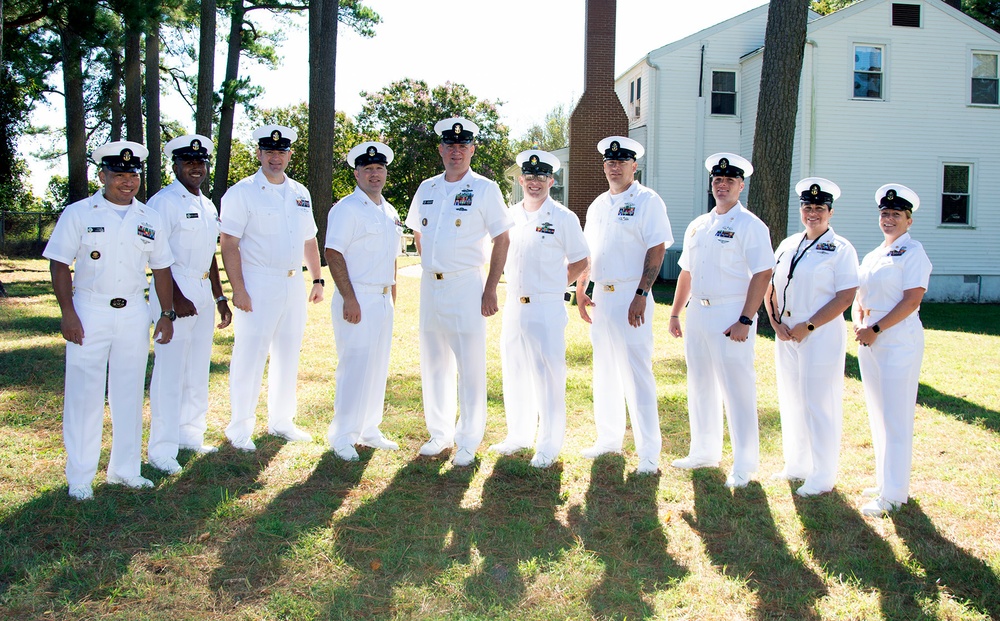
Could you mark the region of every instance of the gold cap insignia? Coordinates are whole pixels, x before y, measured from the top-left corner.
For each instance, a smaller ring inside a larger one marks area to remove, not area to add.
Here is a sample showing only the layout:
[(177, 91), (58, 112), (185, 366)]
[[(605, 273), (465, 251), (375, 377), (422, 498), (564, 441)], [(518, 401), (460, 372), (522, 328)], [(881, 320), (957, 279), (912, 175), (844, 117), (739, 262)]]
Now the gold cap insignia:
[(537, 155), (532, 155), (529, 160), (530, 164), (535, 165), (539, 164), (539, 159)]
[(886, 200), (893, 201), (896, 197), (896, 191), (891, 189), (889, 190), (888, 190), (885, 196)]
[(201, 145), (200, 140), (194, 138), (191, 142), (190, 147), (192, 150), (197, 151), (201, 150)]
[(130, 149), (126, 148), (120, 152), (120, 157), (122, 161), (127, 162), (131, 160), (133, 153)]
[(463, 129), (463, 127), (461, 123), (456, 122), (453, 126), (452, 131), (457, 135), (462, 133)]
[(820, 188), (818, 184), (812, 184), (810, 188), (810, 194), (814, 196), (818, 195)]
[(727, 168), (729, 164), (729, 162), (727, 158), (721, 158), (719, 162), (719, 167), (723, 169)]
[(278, 142), (281, 138), (281, 132), (278, 130), (274, 130), (271, 134), (271, 140), (275, 142)]
[(373, 146), (369, 146), (367, 150), (367, 154), (370, 158), (371, 157), (377, 154), (377, 149)]
[(612, 152), (615, 152), (619, 150), (620, 146), (619, 142), (617, 141), (612, 141), (610, 147)]

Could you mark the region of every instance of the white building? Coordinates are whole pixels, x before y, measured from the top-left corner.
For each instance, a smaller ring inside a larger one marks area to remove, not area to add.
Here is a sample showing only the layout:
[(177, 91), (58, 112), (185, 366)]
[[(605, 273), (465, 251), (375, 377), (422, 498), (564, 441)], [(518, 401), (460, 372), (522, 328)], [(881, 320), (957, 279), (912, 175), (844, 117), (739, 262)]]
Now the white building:
[[(1000, 35), (939, 0), (863, 0), (823, 18), (811, 12), (801, 79), (791, 185), (804, 176), (826, 176), (840, 185), (844, 195), (835, 203), (834, 229), (852, 241), (862, 256), (881, 242), (873, 193), (882, 184), (895, 181), (913, 188), (922, 199), (911, 234), (923, 243), (935, 267), (926, 299), (1000, 302), (1000, 207), (1000, 106), (998, 100)], [(630, 119), (630, 135), (646, 146), (646, 156), (639, 161), (641, 181), (658, 192), (667, 203), (676, 241), (662, 272), (666, 277), (677, 276), (676, 259), (687, 223), (710, 208), (709, 178), (702, 161), (713, 152), (735, 151), (751, 159), (768, 6), (763, 6), (650, 52), (616, 80), (616, 90)], [(789, 233), (801, 230), (797, 199), (789, 188)]]

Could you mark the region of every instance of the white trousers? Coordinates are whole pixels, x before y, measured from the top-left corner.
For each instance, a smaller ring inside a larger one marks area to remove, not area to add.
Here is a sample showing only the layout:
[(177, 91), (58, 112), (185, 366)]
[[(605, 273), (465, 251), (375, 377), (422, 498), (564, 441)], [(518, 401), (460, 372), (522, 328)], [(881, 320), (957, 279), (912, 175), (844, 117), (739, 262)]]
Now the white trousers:
[(303, 278), (297, 273), (293, 277), (266, 275), (244, 269), (244, 280), (252, 302), (253, 311), (249, 313), (234, 308), (234, 343), (230, 367), (231, 420), (224, 433), (233, 443), (243, 443), (251, 438), (256, 420), (256, 408), (261, 388), (265, 363), (270, 359), (268, 374), (268, 427), (273, 430), (285, 430), (292, 426), (297, 407), (296, 390), (299, 358), (306, 320), (306, 295)]
[(655, 379), (652, 370), (654, 302), (651, 295), (646, 298), (645, 323), (637, 328), (628, 324), (628, 311), (637, 285), (616, 284), (613, 292), (604, 291), (601, 283), (595, 283), (590, 334), (593, 347), (593, 386), (594, 416), (597, 432), (596, 447), (616, 452), (621, 450), (626, 428), (626, 406), (631, 421), (637, 453), (640, 459), (651, 459), (658, 463), (662, 444)]
[[(204, 443), (209, 399), (209, 374), (215, 322), (215, 306), (211, 293), (209, 280), (174, 275), (174, 279), (188, 298), (197, 305), (197, 315), (174, 320), (174, 338), (167, 344), (154, 343), (154, 364), (150, 388), (150, 402), (151, 418), (149, 442), (147, 451), (150, 462), (176, 458), (179, 445), (200, 446)], [(160, 314), (159, 305), (154, 294), (150, 305), (154, 318)], [(203, 287), (208, 289), (208, 296), (204, 295)]]
[[(432, 274), (424, 273), (421, 282), (420, 325), (420, 350), (423, 403), (426, 424), (431, 438), (475, 451), (481, 442), (485, 431), (486, 417), (486, 321), (482, 314), (483, 275), (479, 270), (455, 277), (436, 280)], [(460, 414), (456, 425), (456, 407)]]
[(689, 419), (691, 430), (690, 456), (700, 460), (717, 462), (721, 460), (723, 445), (723, 413), (728, 423), (733, 453), (733, 471), (743, 473), (755, 472), (759, 464), (759, 440), (754, 359), (756, 323), (750, 327), (747, 342), (734, 342), (724, 333), (740, 316), (744, 302), (740, 301), (704, 307), (694, 298), (687, 308), (684, 342), (687, 366)]
[(775, 340), (776, 374), (779, 402), (785, 470), (787, 474), (803, 479), (808, 486), (824, 491), (832, 491), (836, 480), (842, 430), (842, 405), (847, 334), (845, 320), (841, 317), (816, 328), (802, 343)]
[(567, 370), (565, 355), (565, 328), (568, 322), (568, 315), (562, 297), (556, 300), (523, 303), (510, 297), (504, 307), (501, 337), (501, 355), (505, 412), (507, 425), (507, 439), (519, 446), (535, 446), (535, 451), (555, 458), (561, 450), (565, 435), (566, 421), (565, 395)]
[(343, 318), (344, 297), (336, 290), (331, 299), (332, 320), (338, 359), (334, 405), (335, 415), (328, 429), (328, 439), (331, 447), (337, 448), (355, 444), (360, 441), (378, 438), (383, 415), (391, 346), (394, 311), (391, 293), (356, 293), (361, 309), (361, 322), (352, 325)]
[(111, 415), (113, 436), (108, 474), (124, 478), (140, 476), (144, 379), (149, 350), (150, 328), (148, 307), (142, 296), (133, 296), (125, 308), (115, 309), (104, 303), (88, 302), (75, 295), (73, 304), (84, 329), (83, 346), (67, 342), (64, 401), (63, 434), (67, 457), (66, 472), (68, 485), (91, 485), (96, 474), (101, 450), (106, 385)]
[[(908, 499), (912, 459), (912, 448), (915, 408), (924, 344), (924, 332), (917, 313), (913, 313), (902, 322), (881, 332), (871, 347), (859, 347), (858, 357), (868, 411), (875, 455), (877, 484), (882, 490), (881, 494), (886, 500), (896, 503), (905, 503)], [(869, 318), (868, 325), (877, 323)]]

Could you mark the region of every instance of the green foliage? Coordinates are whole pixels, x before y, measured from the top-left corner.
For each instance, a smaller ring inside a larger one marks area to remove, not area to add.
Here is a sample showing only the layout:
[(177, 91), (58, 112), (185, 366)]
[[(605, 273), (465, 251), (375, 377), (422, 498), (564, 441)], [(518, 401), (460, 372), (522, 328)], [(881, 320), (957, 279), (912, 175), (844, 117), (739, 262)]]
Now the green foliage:
[(822, 15), (826, 15), (835, 11), (839, 10), (856, 2), (859, 0), (813, 0), (811, 3), (811, 9), (816, 12)]
[(443, 167), (437, 149), (440, 141), (433, 128), (437, 121), (454, 116), (462, 116), (475, 122), (480, 128), (471, 169), (497, 182), (505, 195), (509, 194), (511, 184), (502, 173), (512, 162), (507, 126), (500, 122), (498, 107), (502, 102), (477, 99), (464, 85), (448, 82), (432, 89), (423, 81), (405, 79), (393, 83), (375, 93), (364, 92), (365, 103), (357, 118), (358, 127), (362, 135), (375, 137), (390, 146), (395, 154), (384, 194), (404, 219), (411, 199), (422, 180), (440, 173)]
[(516, 154), (527, 149), (538, 149), (550, 151), (567, 147), (569, 143), (569, 123), (570, 111), (567, 106), (560, 104), (547, 113), (542, 124), (535, 124), (519, 139), (512, 142), (512, 153)]
[(360, 35), (367, 38), (371, 38), (375, 36), (375, 27), (382, 21), (380, 16), (372, 9), (362, 4), (360, 0), (344, 0), (340, 2), (338, 16), (338, 21), (342, 24), (350, 28)]
[(963, 0), (962, 5), (964, 12), (981, 22), (993, 30), (1000, 32), (1000, 0)]

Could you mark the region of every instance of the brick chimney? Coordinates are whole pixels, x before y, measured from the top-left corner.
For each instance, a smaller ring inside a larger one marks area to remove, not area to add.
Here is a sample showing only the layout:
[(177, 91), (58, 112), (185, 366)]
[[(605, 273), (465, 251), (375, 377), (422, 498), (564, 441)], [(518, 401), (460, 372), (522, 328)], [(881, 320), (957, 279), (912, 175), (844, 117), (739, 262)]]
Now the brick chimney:
[(609, 188), (603, 173), (602, 157), (597, 151), (597, 142), (610, 135), (628, 136), (628, 117), (614, 90), (615, 40), (616, 30), (616, 0), (587, 0), (586, 11), (585, 64), (585, 82), (584, 91), (570, 117), (569, 134), (569, 162), (567, 183), (569, 208), (579, 215), (582, 224), (585, 220), (586, 211), (592, 200)]

